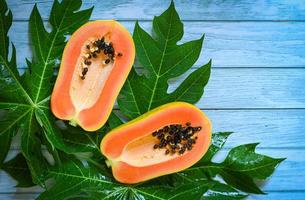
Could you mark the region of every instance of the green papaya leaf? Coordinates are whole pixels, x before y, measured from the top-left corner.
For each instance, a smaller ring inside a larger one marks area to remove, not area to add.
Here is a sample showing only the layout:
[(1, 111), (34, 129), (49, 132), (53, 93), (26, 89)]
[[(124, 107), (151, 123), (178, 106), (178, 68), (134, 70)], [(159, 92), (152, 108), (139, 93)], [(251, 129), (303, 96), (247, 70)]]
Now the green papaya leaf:
[(19, 153), (15, 157), (4, 164), (2, 168), (5, 171), (12, 177), (17, 181), (17, 183), (16, 187), (30, 187), (35, 185), (32, 181), (31, 174), (27, 164), (26, 160), (23, 155)]
[(257, 179), (264, 180), (270, 176), (279, 163), (285, 160), (286, 159), (276, 159), (256, 153), (255, 149), (258, 144), (259, 143), (252, 143), (254, 144), (249, 144), (241, 145), (232, 149), (231, 150), (223, 163), (227, 168), (229, 168), (234, 171), (240, 171), (252, 177)]
[[(0, 141), (1, 145), (0, 156), (0, 167), (5, 159), (5, 158), (10, 147), (11, 140), (14, 135), (18, 132), (18, 124), (27, 116), (30, 111), (30, 105), (32, 101), (25, 89), (22, 85), (22, 77), (19, 75), (16, 64), (16, 50), (13, 44), (10, 49), (10, 43), (8, 35), (8, 32), (11, 26), (13, 17), (11, 11), (9, 10), (5, 1), (1, 0), (0, 3), (0, 41), (4, 41), (0, 43), (0, 112), (0, 135), (1, 139)], [(9, 59), (9, 54), (11, 51), (11, 56)]]
[(232, 133), (233, 132), (220, 132), (212, 134), (212, 142), (207, 152), (204, 156), (200, 161), (199, 163), (206, 162), (210, 161), (214, 156), (224, 145), (227, 139)]
[(172, 2), (170, 6), (164, 13), (159, 16), (154, 18), (153, 23), (153, 29), (156, 37), (153, 37), (143, 30), (137, 22), (133, 34), (137, 55), (136, 57), (140, 64), (138, 67), (143, 67), (144, 72), (140, 75), (135, 69), (131, 70), (128, 78), (122, 90), (118, 99), (118, 104), (121, 111), (127, 118), (132, 119), (156, 107), (169, 102), (178, 101), (183, 101), (191, 103), (195, 103), (201, 98), (205, 86), (209, 80), (210, 74), (211, 62), (199, 68), (190, 74), (175, 91), (171, 93), (167, 93), (168, 87), (168, 80), (179, 76), (185, 73), (192, 67), (199, 57), (202, 48), (203, 38), (178, 45), (177, 44), (181, 39), (183, 35), (183, 25), (178, 15)]
[(0, 169), (2, 168), (3, 162), (4, 162), (9, 150), (11, 142), (12, 139), (11, 134), (7, 133), (8, 134), (4, 134), (0, 136), (0, 147), (1, 145), (0, 154)]
[(56, 181), (54, 186), (40, 195), (37, 199), (64, 199), (82, 196), (82, 198), (95, 199), (154, 199), (163, 200), (170, 199), (177, 200), (184, 198), (199, 199), (204, 191), (207, 191), (209, 184), (208, 182), (199, 184), (195, 183), (185, 183), (173, 186), (165, 185), (149, 184), (145, 186), (144, 185), (132, 186), (117, 183), (112, 177), (100, 173), (97, 169), (92, 166), (86, 166), (79, 161), (71, 158), (65, 160), (60, 169), (50, 170), (50, 173)]
[[(256, 144), (248, 144), (239, 146), (231, 149), (228, 155), (222, 163), (214, 163), (212, 160), (213, 156), (209, 153), (204, 157), (197, 164), (190, 168), (185, 170), (183, 174), (191, 176), (197, 174), (198, 177), (200, 174), (205, 175), (211, 178), (215, 178), (219, 174), (227, 184), (237, 189), (247, 193), (264, 194), (256, 184), (255, 181), (260, 180), (264, 180), (270, 176), (271, 176), (275, 169), (284, 159), (277, 159), (262, 155), (255, 152), (255, 147), (258, 145)], [(216, 133), (213, 137), (213, 142), (208, 151), (209, 152), (215, 152), (215, 144), (220, 144), (221, 148), (224, 143), (224, 138), (228, 136), (228, 133)]]
[(248, 195), (241, 193), (232, 187), (228, 185), (217, 182), (215, 182), (215, 184), (203, 195), (201, 199), (204, 200), (235, 200), (244, 199)]
[[(1, 0), (0, 35), (1, 44), (0, 53), (0, 109), (4, 110), (4, 115), (0, 120), (0, 136), (5, 138), (7, 141), (2, 151), (7, 151), (10, 144), (10, 137), (19, 131), (21, 132), (21, 143), (22, 153), (26, 159), (34, 182), (43, 186), (43, 182), (48, 165), (41, 152), (41, 138), (45, 137), (51, 146), (67, 152), (71, 150), (65, 143), (61, 136), (61, 132), (53, 125), (55, 120), (50, 112), (49, 105), (49, 97), (53, 86), (54, 78), (54, 68), (57, 64), (66, 43), (66, 36), (71, 35), (76, 29), (89, 20), (93, 8), (80, 11), (78, 11), (81, 5), (81, 0), (64, 0), (60, 2), (55, 0), (50, 15), (49, 23), (52, 29), (49, 33), (46, 29), (36, 5), (34, 7), (29, 20), (30, 34), (30, 38), (33, 45), (33, 58), (31, 61), (27, 60), (28, 68), (22, 77), (18, 72), (16, 64), (16, 53), (14, 45), (11, 49), (12, 56), (9, 59), (9, 39), (7, 34), (12, 22), (12, 14), (8, 9), (5, 1)], [(45, 135), (40, 136), (41, 132)]]

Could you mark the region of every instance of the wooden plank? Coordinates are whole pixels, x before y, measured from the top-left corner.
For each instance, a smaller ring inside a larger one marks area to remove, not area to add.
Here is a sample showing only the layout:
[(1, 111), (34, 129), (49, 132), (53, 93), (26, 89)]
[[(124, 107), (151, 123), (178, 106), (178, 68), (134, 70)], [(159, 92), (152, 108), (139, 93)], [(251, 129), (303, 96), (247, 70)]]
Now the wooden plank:
[[(266, 20), (305, 20), (305, 2), (302, 0), (286, 1), (288, 0), (261, 0), (253, 1), (249, 0), (239, 1), (232, 0), (224, 1), (222, 0), (206, 1), (199, 0), (187, 1), (176, 0), (175, 2), (177, 9), (183, 20)], [(153, 1), (136, 0), (130, 1), (126, 0), (116, 1), (111, 1), (83, 0), (84, 3), (83, 8), (95, 7), (92, 17), (94, 19), (122, 19), (126, 20), (135, 19), (148, 20), (152, 19), (154, 15), (159, 15), (169, 6), (169, 0), (164, 3), (164, 1), (152, 0)], [(20, 20), (27, 20), (32, 9), (35, 3), (37, 3), (43, 17), (46, 18), (50, 11), (53, 1), (27, 0), (28, 1), (13, 0), (9, 0), (8, 3), (14, 14), (15, 19)]]
[[(239, 145), (243, 143), (249, 143), (258, 142), (262, 143), (257, 148), (301, 148), (305, 149), (305, 139), (304, 134), (305, 130), (304, 126), (305, 116), (304, 114), (305, 110), (233, 110), (208, 110), (204, 112), (209, 116), (213, 124), (213, 132), (224, 131), (235, 131), (228, 140), (226, 147), (231, 147)], [(18, 137), (13, 140), (12, 149), (20, 149), (20, 138)]]
[(7, 194), (0, 194), (0, 199), (11, 200), (33, 200), (39, 195), (36, 193), (12, 193), (14, 194), (11, 193)]
[[(288, 157), (278, 168), (271, 178), (267, 182), (261, 183), (263, 190), (268, 192), (277, 191), (305, 191), (304, 179), (300, 178), (304, 175), (305, 156), (301, 156), (305, 154), (305, 149), (259, 149), (258, 152), (275, 157)], [(2, 171), (0, 174), (0, 193), (3, 192), (9, 193), (18, 192), (32, 192), (36, 193), (41, 191), (41, 189), (37, 187), (27, 188), (29, 189), (21, 188), (23, 189), (13, 187), (15, 182)], [(222, 160), (228, 152), (228, 149), (224, 149), (226, 150), (221, 151), (214, 160), (218, 162)], [(15, 154), (14, 149), (9, 153)]]
[(296, 200), (304, 200), (305, 192), (286, 192), (282, 191), (284, 192), (271, 192), (266, 195), (251, 195), (247, 198), (245, 199), (250, 200), (271, 200), (269, 199), (278, 200), (287, 200), (291, 199)]
[[(223, 69), (217, 68), (219, 69), (212, 69), (211, 78), (205, 90), (204, 97), (196, 104), (199, 108), (210, 109), (246, 109), (283, 108), (305, 108), (305, 94), (304, 90), (305, 80), (305, 69), (292, 69), (286, 68), (284, 69), (268, 68), (261, 69), (249, 68), (244, 69), (240, 68), (235, 68)], [(178, 83), (186, 77), (184, 75), (175, 81), (170, 81), (171, 86), (168, 91), (171, 91), (176, 88)]]
[(305, 148), (304, 130), (304, 123), (305, 119), (304, 110), (259, 110), (209, 110), (205, 112), (210, 118), (213, 124), (213, 132), (224, 131), (235, 131), (229, 138), (226, 147), (231, 147), (246, 143), (260, 142), (259, 148)]
[[(288, 22), (284, 23), (266, 22), (262, 23), (248, 22), (185, 22), (185, 33), (183, 41), (187, 41), (197, 39), (201, 37), (205, 32), (205, 40), (202, 54), (196, 65), (202, 65), (212, 58), (213, 60), (213, 67), (301, 67), (305, 67), (305, 47), (304, 43), (305, 27), (305, 23), (297, 22)], [(17, 48), (18, 67), (21, 68), (25, 67), (25, 58), (31, 58), (31, 52), (28, 36), (28, 22), (14, 22), (10, 32), (11, 39)], [(124, 22), (121, 23), (132, 33), (135, 22)], [(141, 22), (139, 24), (147, 30), (151, 30), (151, 22)]]
[[(276, 109), (280, 108), (287, 109), (301, 109), (305, 108), (305, 94), (304, 90), (305, 80), (305, 68), (295, 68), (291, 69), (287, 68), (278, 69), (274, 68), (263, 68), (259, 69), (253, 68), (214, 68), (209, 82), (205, 90), (204, 97), (196, 104), (199, 108), (206, 109)], [(186, 78), (186, 74), (180, 77), (169, 81), (170, 86), (168, 91), (170, 92), (177, 88), (182, 81)], [(193, 68), (190, 72), (194, 70)]]

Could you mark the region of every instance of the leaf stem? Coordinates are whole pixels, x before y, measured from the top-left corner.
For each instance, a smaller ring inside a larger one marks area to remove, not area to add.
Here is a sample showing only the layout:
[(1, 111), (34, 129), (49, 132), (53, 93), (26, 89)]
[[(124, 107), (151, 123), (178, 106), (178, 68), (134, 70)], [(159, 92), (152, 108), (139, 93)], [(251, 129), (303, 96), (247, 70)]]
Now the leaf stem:
[(110, 168), (112, 164), (110, 160), (105, 160), (105, 162), (108, 168)]
[(76, 120), (76, 118), (75, 120), (74, 118), (70, 120), (69, 123), (70, 125), (76, 127), (78, 124)]

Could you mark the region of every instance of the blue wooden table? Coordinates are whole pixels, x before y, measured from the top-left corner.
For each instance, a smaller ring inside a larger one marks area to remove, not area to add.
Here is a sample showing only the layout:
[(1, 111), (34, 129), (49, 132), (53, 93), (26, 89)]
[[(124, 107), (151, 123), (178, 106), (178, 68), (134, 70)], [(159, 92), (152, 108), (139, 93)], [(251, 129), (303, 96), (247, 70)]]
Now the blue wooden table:
[[(219, 160), (223, 157), (230, 147), (243, 143), (254, 142), (261, 142), (257, 151), (276, 157), (287, 157), (286, 161), (278, 168), (270, 180), (262, 184), (264, 191), (268, 192), (268, 196), (252, 196), (247, 199), (291, 199), (298, 200), (305, 199), (305, 54), (305, 0), (209, 0), (175, 1), (177, 9), (184, 22), (185, 32), (183, 41), (198, 38), (204, 33), (206, 34), (203, 53), (195, 68), (209, 59), (213, 59), (212, 75), (203, 99), (196, 105), (207, 112), (213, 123), (214, 131), (234, 131), (235, 133), (229, 140), (224, 151), (219, 156)], [(169, 5), (169, 1), (122, 0), (112, 1), (86, 0), (83, 6), (85, 8), (95, 6), (92, 19), (117, 19), (132, 32), (135, 21), (137, 18), (143, 27), (150, 31), (152, 16), (161, 14)], [(32, 0), (8, 0), (8, 4), (14, 15), (14, 22), (9, 34), (17, 49), (19, 71), (24, 72), (25, 58), (31, 56), (30, 46), (28, 38), (28, 19), (32, 8), (36, 2), (44, 19), (47, 19), (53, 0), (48, 1)], [(3, 172), (0, 172), (0, 199), (34, 199), (41, 190), (37, 187), (26, 189), (14, 188), (14, 181)], [(13, 157), (19, 150), (18, 142), (13, 142), (8, 159)], [(174, 81), (170, 89), (176, 88)]]

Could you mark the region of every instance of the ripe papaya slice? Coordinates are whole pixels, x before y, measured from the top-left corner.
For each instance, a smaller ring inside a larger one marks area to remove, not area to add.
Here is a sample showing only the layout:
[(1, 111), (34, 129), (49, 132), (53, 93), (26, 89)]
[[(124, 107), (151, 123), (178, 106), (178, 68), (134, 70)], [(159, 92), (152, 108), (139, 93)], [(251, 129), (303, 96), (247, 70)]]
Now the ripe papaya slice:
[(201, 110), (190, 104), (181, 102), (176, 102), (163, 105), (129, 122), (114, 129), (105, 136), (102, 141), (100, 146), (102, 154), (107, 157), (107, 165), (112, 167), (112, 171), (113, 175), (117, 181), (130, 184), (141, 182), (167, 174), (174, 173), (185, 169), (191, 166), (201, 159), (206, 152), (211, 142), (211, 125), (210, 121)]
[(124, 83), (133, 64), (135, 55), (135, 49), (132, 37), (128, 31), (119, 23), (113, 20), (100, 20), (87, 23), (78, 29), (70, 38), (64, 50), (58, 76), (53, 91), (51, 99), (51, 109), (54, 115), (59, 118), (65, 120), (70, 120), (70, 124), (75, 125), (79, 125), (84, 129), (88, 131), (93, 131), (103, 126), (110, 114), (117, 96)]

